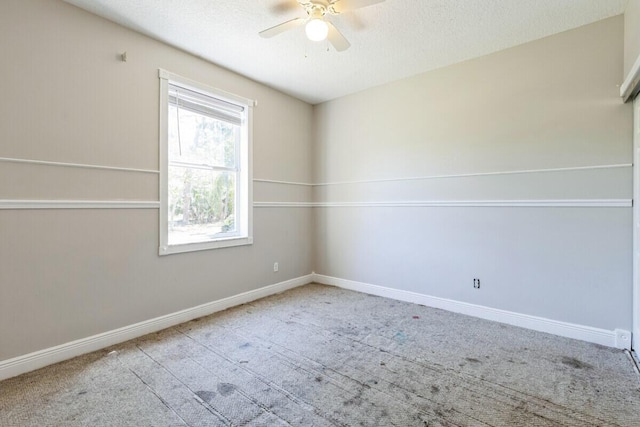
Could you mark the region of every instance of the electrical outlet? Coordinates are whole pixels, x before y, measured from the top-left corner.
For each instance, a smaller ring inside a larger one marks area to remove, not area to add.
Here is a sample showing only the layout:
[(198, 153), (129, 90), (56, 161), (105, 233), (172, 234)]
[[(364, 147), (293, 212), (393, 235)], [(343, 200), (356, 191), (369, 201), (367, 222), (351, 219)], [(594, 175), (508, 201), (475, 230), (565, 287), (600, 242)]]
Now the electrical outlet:
[(474, 289), (480, 289), (480, 279), (476, 278), (474, 278), (473, 281), (473, 285)]
[(278, 272), (279, 270), (279, 266), (278, 262), (275, 262), (273, 266), (273, 270), (274, 272)]

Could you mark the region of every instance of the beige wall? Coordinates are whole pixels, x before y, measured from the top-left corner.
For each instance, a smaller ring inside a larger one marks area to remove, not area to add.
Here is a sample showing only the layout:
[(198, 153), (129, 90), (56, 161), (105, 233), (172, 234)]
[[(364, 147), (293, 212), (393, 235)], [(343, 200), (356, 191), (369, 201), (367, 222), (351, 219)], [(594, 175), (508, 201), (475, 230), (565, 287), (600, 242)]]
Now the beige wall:
[[(631, 207), (611, 207), (602, 200), (623, 199), (631, 203), (632, 111), (619, 97), (623, 60), (623, 16), (619, 16), (543, 39), (315, 106), (315, 181), (328, 184), (315, 189), (317, 202), (369, 204), (369, 206), (327, 207), (316, 210), (316, 273), (609, 330), (631, 328)], [(400, 207), (404, 202), (471, 202), (465, 207)], [(560, 207), (564, 204), (587, 199), (602, 207)], [(520, 201), (542, 204), (550, 200), (549, 206), (515, 207)], [(473, 278), (482, 278), (482, 290), (473, 290)], [(504, 207), (481, 206), (486, 201), (499, 201)], [(370, 203), (383, 203), (385, 207), (371, 207)]]
[(640, 55), (640, 0), (629, 0), (624, 15), (624, 69), (623, 78), (626, 78), (636, 60)]
[[(0, 109), (0, 157), (158, 170), (158, 114), (159, 90), (158, 67), (260, 102), (254, 111), (254, 178), (302, 182), (310, 182), (312, 106), (57, 0), (5, 0), (0, 7), (0, 49), (4, 57), (0, 71), (3, 93)], [(158, 209), (102, 209), (0, 210), (0, 361), (22, 355), (275, 283), (309, 274), (312, 270), (312, 212), (304, 208), (254, 208), (254, 245), (250, 246), (158, 257)], [(0, 199), (108, 200), (158, 201), (158, 175), (153, 173), (101, 170), (0, 162)], [(257, 182), (254, 188), (255, 201), (311, 201), (309, 188)], [(281, 265), (278, 274), (271, 271), (275, 260)], [(125, 50), (129, 56), (126, 64), (118, 59)]]

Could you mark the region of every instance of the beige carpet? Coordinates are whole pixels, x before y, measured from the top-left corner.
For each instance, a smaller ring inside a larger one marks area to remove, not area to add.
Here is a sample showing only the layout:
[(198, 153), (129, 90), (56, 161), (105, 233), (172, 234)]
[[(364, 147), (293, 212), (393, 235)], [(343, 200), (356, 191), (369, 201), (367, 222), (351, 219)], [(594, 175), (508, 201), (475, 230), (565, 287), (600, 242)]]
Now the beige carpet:
[(640, 426), (640, 380), (625, 352), (420, 306), (319, 285), (310, 285), (280, 294), (25, 375), (0, 382), (0, 426), (358, 426)]

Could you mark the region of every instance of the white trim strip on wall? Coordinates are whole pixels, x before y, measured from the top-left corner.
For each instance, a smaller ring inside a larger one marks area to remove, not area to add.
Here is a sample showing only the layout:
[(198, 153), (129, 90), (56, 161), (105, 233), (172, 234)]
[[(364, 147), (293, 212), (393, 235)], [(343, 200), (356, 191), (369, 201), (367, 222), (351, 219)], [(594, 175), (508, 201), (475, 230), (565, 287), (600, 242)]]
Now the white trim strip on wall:
[(308, 186), (312, 187), (316, 184), (299, 182), (287, 181), (274, 180), (264, 179), (260, 179), (254, 178), (253, 181), (255, 182), (266, 183), (281, 184), (285, 185), (302, 186)]
[(28, 159), (11, 158), (5, 157), (0, 157), (0, 161), (4, 162), (19, 163), (53, 166), (67, 167), (78, 168), (91, 169), (108, 170), (130, 172), (135, 172), (155, 174), (159, 174), (158, 170), (141, 169), (137, 168), (131, 168), (99, 165), (91, 164), (73, 163), (61, 162), (47, 161)]
[(310, 202), (279, 202), (275, 201), (271, 202), (265, 201), (254, 201), (253, 205), (257, 208), (268, 208), (293, 207), (291, 208), (300, 207), (316, 207), (318, 203)]
[(503, 310), (417, 293), (328, 276), (313, 273), (314, 282), (393, 299), (432, 307), (525, 328), (589, 342), (611, 347), (626, 349), (630, 348), (630, 332), (617, 329), (613, 331), (565, 322)]
[(429, 201), (408, 201), (386, 202), (333, 202), (315, 203), (319, 207), (632, 207), (632, 199), (558, 199), (556, 200), (465, 200)]
[[(0, 157), (0, 162), (4, 162), (30, 164), (50, 166), (68, 167), (90, 169), (109, 170), (129, 172), (138, 172), (143, 173), (160, 174), (159, 170), (154, 170), (134, 168), (119, 167), (80, 163), (60, 162), (25, 159), (5, 157)], [(261, 179), (255, 178), (252, 182), (257, 182), (278, 184), (300, 186), (313, 186), (316, 184), (292, 181)]]
[(254, 207), (316, 207), (320, 208), (339, 207), (632, 207), (632, 199), (559, 199), (557, 200), (471, 200), (463, 201), (459, 200), (437, 201), (397, 201), (375, 202), (254, 202)]
[[(632, 199), (568, 199), (566, 200), (487, 200), (465, 201), (456, 200), (442, 201), (407, 201), (385, 202), (290, 202), (268, 201), (254, 201), (253, 206), (257, 208), (320, 208), (343, 207), (602, 207), (632, 207)], [(89, 200), (0, 200), (0, 210), (53, 209), (160, 209), (160, 202), (156, 201)]]
[(433, 175), (410, 177), (404, 177), (380, 179), (345, 181), (317, 183), (313, 186), (328, 186), (337, 185), (360, 184), (376, 183), (420, 180), (439, 179), (460, 178), (505, 175), (542, 173), (565, 172), (589, 170), (627, 168), (632, 167), (632, 164), (614, 164), (610, 165), (601, 165), (573, 167), (542, 169), (519, 170), (473, 173), (465, 174)]
[(267, 296), (285, 291), (312, 282), (313, 274), (299, 277), (232, 296), (138, 323), (110, 331), (6, 360), (0, 362), (0, 380), (16, 376), (55, 363), (107, 347), (151, 333), (161, 330), (232, 307), (250, 302)]
[(0, 200), (0, 210), (39, 209), (158, 209), (160, 205), (159, 201), (132, 201), (110, 200), (91, 201), (89, 200)]
[[(343, 181), (319, 183), (310, 183), (290, 181), (253, 178), (253, 182), (269, 183), (287, 185), (316, 187), (317, 186), (323, 186), (376, 183), (388, 182), (407, 181), (472, 177), (501, 175), (524, 174), (575, 171), (587, 170), (610, 169), (632, 167), (632, 164), (613, 164), (609, 165), (600, 165), (543, 169), (519, 170), (473, 173), (465, 174), (433, 175), (364, 180)], [(159, 175), (159, 170), (142, 169), (79, 163), (61, 162), (14, 158), (6, 157), (0, 157), (0, 162), (7, 162), (66, 167), (131, 172), (147, 173)]]

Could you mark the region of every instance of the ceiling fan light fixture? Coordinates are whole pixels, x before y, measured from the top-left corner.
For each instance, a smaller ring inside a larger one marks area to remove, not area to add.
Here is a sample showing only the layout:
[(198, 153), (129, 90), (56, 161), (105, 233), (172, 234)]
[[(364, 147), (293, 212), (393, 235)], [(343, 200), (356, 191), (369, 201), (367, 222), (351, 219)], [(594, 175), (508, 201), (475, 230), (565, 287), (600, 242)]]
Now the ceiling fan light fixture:
[[(334, 47), (337, 52), (341, 52), (349, 48), (350, 44), (330, 20), (324, 20), (329, 15), (338, 15), (345, 12), (373, 5), (379, 3), (386, 1), (384, 0), (297, 0), (298, 4), (303, 8), (307, 15), (305, 18), (301, 17), (288, 20), (258, 33), (262, 38), (269, 38), (291, 29), (297, 28), (304, 25), (307, 38), (312, 41), (322, 41), (326, 39)], [(290, 3), (294, 0), (286, 0)]]
[(316, 41), (322, 41), (326, 39), (328, 34), (328, 25), (323, 19), (319, 18), (315, 18), (308, 21), (305, 27), (305, 32), (309, 40)]

